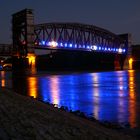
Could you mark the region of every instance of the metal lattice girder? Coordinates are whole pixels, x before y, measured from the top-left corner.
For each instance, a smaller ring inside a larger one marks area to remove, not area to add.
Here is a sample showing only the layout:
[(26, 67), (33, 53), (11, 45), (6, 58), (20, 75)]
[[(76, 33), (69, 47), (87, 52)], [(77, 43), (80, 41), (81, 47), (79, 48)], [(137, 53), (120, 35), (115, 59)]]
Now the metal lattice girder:
[(88, 25), (76, 23), (47, 23), (43, 24), (35, 25), (34, 30), (35, 34), (35, 38), (34, 42), (39, 42), (43, 40), (47, 42), (47, 41), (51, 41), (53, 40), (57, 42), (62, 42), (60, 41), (67, 42), (83, 45), (81, 44), (90, 45), (95, 45), (106, 46), (108, 45), (112, 47), (119, 47), (123, 44), (123, 40), (113, 33), (109, 31), (92, 25)]

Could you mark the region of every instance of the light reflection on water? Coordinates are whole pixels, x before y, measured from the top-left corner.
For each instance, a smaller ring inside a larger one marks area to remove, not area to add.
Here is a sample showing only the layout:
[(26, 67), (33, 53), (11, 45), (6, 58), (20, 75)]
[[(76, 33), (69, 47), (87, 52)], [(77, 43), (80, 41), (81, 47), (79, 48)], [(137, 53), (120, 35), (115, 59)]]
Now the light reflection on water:
[(60, 101), (60, 96), (59, 98), (60, 94), (60, 90), (59, 83), (59, 78), (57, 77), (53, 77), (49, 78), (50, 83), (49, 81), (49, 86), (51, 97), (51, 101), (54, 103), (52, 104), (56, 104), (59, 105)]
[(129, 121), (132, 127), (136, 127), (137, 123), (136, 125), (136, 97), (135, 86), (134, 71), (128, 71), (129, 77), (129, 99), (130, 97), (129, 102), (129, 108), (128, 109), (130, 114), (129, 117)]
[(37, 98), (38, 94), (37, 96), (38, 93), (37, 92), (38, 85), (37, 82), (37, 78), (35, 77), (29, 77), (28, 79), (27, 77), (27, 82), (28, 88), (27, 86), (28, 92), (28, 96), (30, 96), (34, 98)]
[(5, 78), (5, 71), (1, 71), (1, 87), (5, 87), (6, 86), (5, 81), (6, 81)]
[(11, 77), (9, 78), (6, 72), (0, 72), (0, 83), (2, 87), (9, 86), (13, 87), (15, 91), (20, 93), (26, 95), (41, 99), (46, 102), (48, 101), (59, 106), (66, 106), (72, 110), (79, 110), (87, 114), (87, 115), (92, 114), (96, 119), (122, 123), (123, 122), (129, 122), (132, 127), (140, 126), (140, 120), (138, 116), (140, 116), (140, 95), (138, 94), (140, 90), (140, 73), (135, 71), (130, 70), (128, 71), (106, 72), (92, 73), (81, 73), (73, 74), (57, 75), (53, 75), (43, 74), (39, 73), (35, 75), (24, 77), (26, 76), (13, 76), (13, 79), (8, 86), (7, 82)]
[(12, 77), (11, 72), (0, 71), (0, 87), (7, 87), (11, 88), (12, 86), (12, 78), (11, 80)]

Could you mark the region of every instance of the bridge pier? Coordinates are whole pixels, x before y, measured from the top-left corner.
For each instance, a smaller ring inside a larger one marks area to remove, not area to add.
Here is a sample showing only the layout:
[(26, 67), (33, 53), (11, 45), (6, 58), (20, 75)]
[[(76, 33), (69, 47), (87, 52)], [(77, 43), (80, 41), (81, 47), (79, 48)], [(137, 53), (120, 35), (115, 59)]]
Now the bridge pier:
[(14, 56), (12, 58), (13, 72), (26, 72), (27, 71), (32, 73), (32, 74), (36, 72), (36, 56), (33, 54), (28, 55), (30, 54), (27, 55), (29, 56), (22, 58), (21, 58)]

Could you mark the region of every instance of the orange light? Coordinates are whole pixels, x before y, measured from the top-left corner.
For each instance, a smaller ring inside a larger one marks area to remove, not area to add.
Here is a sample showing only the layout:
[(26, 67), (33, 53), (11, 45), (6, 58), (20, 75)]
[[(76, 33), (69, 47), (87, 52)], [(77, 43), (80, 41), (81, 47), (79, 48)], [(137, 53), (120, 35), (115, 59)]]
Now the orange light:
[(28, 63), (32, 73), (36, 73), (36, 64), (35, 66), (36, 62), (36, 56), (33, 54), (28, 54), (27, 59), (28, 57)]
[(1, 86), (4, 87), (5, 87), (5, 79), (2, 79), (1, 82)]
[(131, 57), (129, 60), (129, 64), (132, 64), (133, 60)]
[(130, 58), (129, 61), (129, 69), (132, 69), (133, 67), (133, 58)]
[(3, 61), (5, 60), (1, 60), (1, 63), (5, 62)]
[(5, 87), (6, 83), (5, 78), (5, 71), (1, 71), (0, 75), (1, 73), (1, 79), (2, 77), (1, 82), (1, 86), (4, 87)]
[(28, 54), (28, 56), (27, 56), (29, 64), (32, 64), (30, 63), (35, 64), (35, 55), (33, 54)]
[(38, 42), (33, 43), (36, 45), (38, 45)]

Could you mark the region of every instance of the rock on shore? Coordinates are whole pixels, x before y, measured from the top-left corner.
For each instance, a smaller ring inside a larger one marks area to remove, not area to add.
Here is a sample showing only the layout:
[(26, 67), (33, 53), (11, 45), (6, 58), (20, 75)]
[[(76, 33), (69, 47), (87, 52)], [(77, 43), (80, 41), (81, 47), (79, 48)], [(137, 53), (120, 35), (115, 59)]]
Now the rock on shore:
[(53, 106), (45, 104), (29, 97), (26, 97), (18, 94), (8, 89), (1, 88), (0, 91), (0, 140), (8, 140), (12, 139), (17, 140), (129, 140), (134, 139), (129, 136), (118, 132), (115, 130), (109, 129), (102, 126), (99, 123), (90, 121), (86, 119), (82, 118), (79, 117), (72, 114), (53, 107)]

